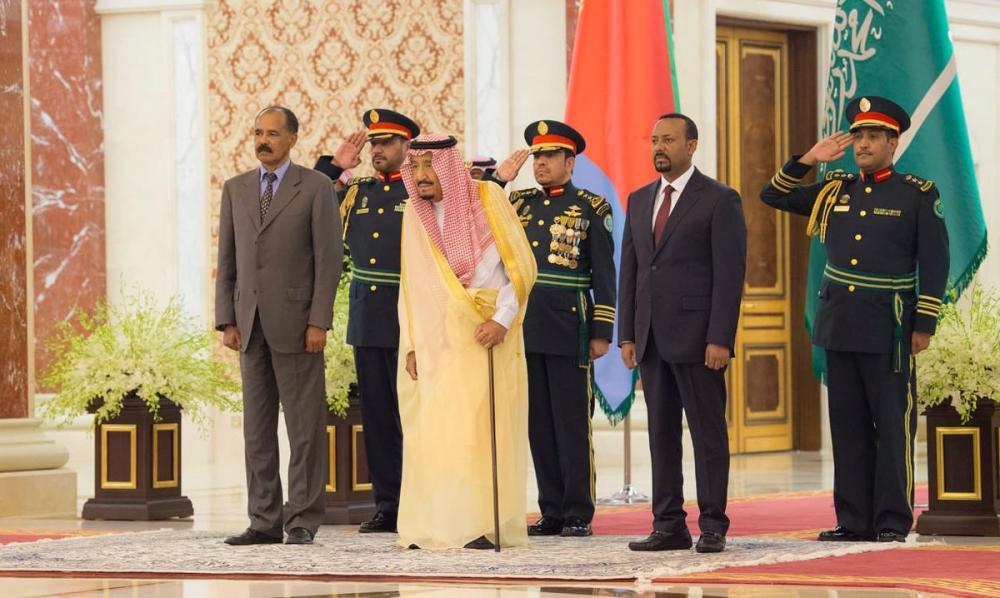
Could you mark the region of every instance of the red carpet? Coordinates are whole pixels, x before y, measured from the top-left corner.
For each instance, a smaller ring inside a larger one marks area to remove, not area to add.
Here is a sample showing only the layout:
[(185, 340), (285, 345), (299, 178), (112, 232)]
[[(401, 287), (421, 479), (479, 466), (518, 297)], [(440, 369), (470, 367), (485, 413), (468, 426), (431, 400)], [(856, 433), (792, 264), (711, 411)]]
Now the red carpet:
[(1000, 597), (1000, 546), (928, 546), (921, 548), (896, 550), (828, 558), (792, 563), (723, 569), (712, 572), (666, 579), (657, 579), (656, 583), (758, 584), (897, 588), (970, 597)]
[[(800, 538), (812, 538), (821, 530), (833, 527), (836, 523), (831, 492), (826, 491), (768, 495), (756, 497), (731, 499), (726, 510), (732, 523), (728, 535), (735, 536), (756, 535), (779, 535)], [(652, 518), (649, 504), (618, 507), (600, 507), (593, 521), (594, 534), (644, 536), (651, 530)], [(696, 502), (685, 503), (688, 525), (693, 535), (700, 533), (697, 523), (698, 511)], [(916, 504), (927, 504), (927, 486), (916, 487)]]

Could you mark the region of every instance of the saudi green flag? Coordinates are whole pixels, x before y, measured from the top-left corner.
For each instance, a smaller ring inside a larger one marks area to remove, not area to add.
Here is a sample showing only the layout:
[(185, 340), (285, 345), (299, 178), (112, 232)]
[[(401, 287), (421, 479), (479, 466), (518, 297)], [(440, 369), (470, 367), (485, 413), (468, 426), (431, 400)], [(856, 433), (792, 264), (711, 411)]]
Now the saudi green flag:
[[(897, 170), (935, 181), (942, 199), (949, 236), (951, 258), (948, 289), (960, 293), (968, 285), (987, 252), (987, 234), (970, 149), (953, 48), (950, 38), (944, 0), (840, 0), (836, 9), (830, 67), (825, 102), (823, 136), (848, 129), (844, 114), (846, 105), (855, 97), (882, 96), (896, 102), (911, 115), (911, 128), (902, 135), (895, 156)], [(818, 291), (826, 259), (825, 247), (814, 236), (811, 247), (809, 281), (806, 300), (806, 324), (810, 334), (818, 306)], [(841, 168), (850, 172), (858, 172), (850, 148), (841, 160), (826, 165), (823, 170)], [(814, 346), (813, 363), (817, 376), (825, 379), (825, 356), (820, 348)]]

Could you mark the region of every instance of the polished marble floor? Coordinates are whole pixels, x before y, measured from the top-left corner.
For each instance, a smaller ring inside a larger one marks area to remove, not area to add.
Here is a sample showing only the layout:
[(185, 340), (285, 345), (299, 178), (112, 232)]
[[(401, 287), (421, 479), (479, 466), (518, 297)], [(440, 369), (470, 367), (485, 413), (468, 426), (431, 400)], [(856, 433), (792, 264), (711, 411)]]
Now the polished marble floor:
[[(905, 591), (848, 588), (773, 586), (636, 586), (608, 584), (553, 585), (523, 584), (480, 585), (400, 583), (320, 583), (305, 581), (256, 581), (47, 578), (0, 578), (0, 598), (56, 596), (149, 597), (244, 598), (347, 596), (378, 598), (396, 596), (418, 596), (430, 598), (441, 596), (504, 597), (613, 596), (617, 597), (728, 596), (753, 597), (788, 596), (816, 597), (907, 596), (928, 596), (932, 594)], [(832, 467), (830, 454), (822, 452), (784, 452), (733, 457), (730, 478), (730, 495), (734, 497), (827, 489), (832, 488)], [(71, 518), (0, 519), (0, 528), (113, 530), (120, 531), (165, 528), (228, 530), (237, 531), (246, 526), (244, 492), (225, 488), (202, 488), (190, 493), (197, 514), (191, 520), (150, 522), (88, 522)], [(622, 485), (622, 468), (611, 465), (598, 468), (598, 495), (608, 496)], [(650, 484), (648, 466), (636, 467), (632, 482), (639, 489), (648, 491)], [(694, 497), (694, 472), (690, 451), (686, 451), (685, 484), (688, 495)], [(917, 456), (918, 482), (926, 479), (925, 457), (921, 449)], [(527, 490), (530, 505), (536, 499), (532, 483)], [(81, 480), (89, 480), (88, 472), (80, 472)], [(86, 483), (81, 483), (82, 498), (86, 496)], [(970, 539), (954, 539), (958, 542), (977, 543)], [(980, 540), (995, 545), (999, 542)]]

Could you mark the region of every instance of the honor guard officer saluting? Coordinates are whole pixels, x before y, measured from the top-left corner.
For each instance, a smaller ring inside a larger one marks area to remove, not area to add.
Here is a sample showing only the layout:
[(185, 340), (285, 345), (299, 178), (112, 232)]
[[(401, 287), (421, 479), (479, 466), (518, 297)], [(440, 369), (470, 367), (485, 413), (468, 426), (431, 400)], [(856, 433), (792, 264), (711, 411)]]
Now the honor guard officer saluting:
[[(762, 201), (778, 209), (809, 216), (808, 234), (818, 235), (828, 254), (819, 296), (820, 304), (813, 331), (813, 343), (826, 349), (830, 416), (835, 468), (834, 493), (837, 527), (819, 534), (820, 541), (904, 541), (913, 523), (913, 446), (917, 413), (912, 357), (927, 347), (935, 328), (948, 277), (949, 249), (941, 199), (933, 183), (915, 175), (897, 173), (891, 164), (901, 135), (911, 124), (906, 111), (888, 99), (871, 96), (854, 99), (845, 109), (851, 132), (837, 133), (820, 141), (803, 156), (793, 156), (761, 191)], [(821, 182), (800, 187), (801, 180), (814, 164), (837, 161), (851, 144), (860, 174), (831, 170)]]
[(396, 387), (399, 329), (397, 308), (400, 274), (400, 242), (402, 219), (407, 193), (399, 171), (411, 139), (420, 134), (419, 126), (408, 117), (387, 109), (371, 109), (362, 116), (366, 130), (351, 135), (333, 156), (322, 156), (315, 167), (337, 181), (345, 168), (353, 168), (360, 163), (359, 153), (366, 140), (371, 143), (372, 163), (377, 175), (351, 179), (342, 194), (340, 208), (345, 244), (351, 259), (350, 305), (347, 342), (353, 346), (361, 405), (366, 453), (377, 511), (375, 517), (361, 524), (360, 532), (395, 532), (402, 472), (402, 438)]
[(529, 535), (590, 536), (594, 506), (594, 469), (590, 422), (592, 413), (591, 362), (606, 353), (613, 333), (616, 297), (611, 208), (603, 197), (573, 186), (571, 179), (576, 155), (584, 151), (585, 139), (571, 127), (558, 121), (538, 121), (526, 127), (525, 139), (534, 157), (534, 177), (542, 187), (513, 192), (511, 196), (538, 264), (538, 277), (530, 296), (524, 323), (525, 350), (527, 355), (529, 402), (529, 439), (538, 484), (541, 518), (529, 528)]

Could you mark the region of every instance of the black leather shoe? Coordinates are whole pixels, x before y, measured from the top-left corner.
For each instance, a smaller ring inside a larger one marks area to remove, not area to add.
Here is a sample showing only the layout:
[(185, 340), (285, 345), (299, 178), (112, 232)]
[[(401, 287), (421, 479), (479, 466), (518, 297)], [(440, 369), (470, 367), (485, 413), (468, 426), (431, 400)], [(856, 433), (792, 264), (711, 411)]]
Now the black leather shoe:
[(262, 544), (278, 544), (282, 542), (282, 538), (263, 533), (249, 528), (247, 528), (242, 534), (227, 537), (224, 541), (225, 544), (236, 546), (240, 546)]
[(533, 524), (528, 526), (528, 536), (547, 536), (558, 535), (563, 531), (564, 523), (562, 520), (543, 516)]
[(475, 549), (482, 550), (491, 549), (495, 548), (494, 544), (488, 540), (485, 536), (480, 536), (480, 537), (467, 543), (463, 548), (470, 549)]
[(285, 540), (285, 544), (312, 544), (314, 535), (305, 528), (297, 527), (288, 530), (286, 539)]
[(359, 527), (359, 533), (397, 533), (397, 528), (396, 526), (397, 522), (396, 517), (388, 515), (382, 512), (378, 512), (369, 520), (362, 523)]
[(833, 529), (820, 532), (818, 536), (818, 541), (839, 542), (859, 542), (870, 541), (871, 537), (853, 533), (838, 525)]
[(701, 534), (695, 548), (697, 553), (720, 553), (724, 551), (726, 543), (726, 537), (716, 532), (706, 531)]
[(637, 551), (649, 551), (682, 550), (690, 549), (693, 545), (691, 536), (687, 528), (675, 532), (653, 531), (645, 540), (629, 542), (628, 546), (630, 550)]
[(876, 542), (905, 542), (908, 535), (893, 530), (882, 530), (878, 532)]
[(569, 517), (566, 521), (560, 534), (563, 537), (586, 537), (592, 535), (591, 525), (578, 517)]

